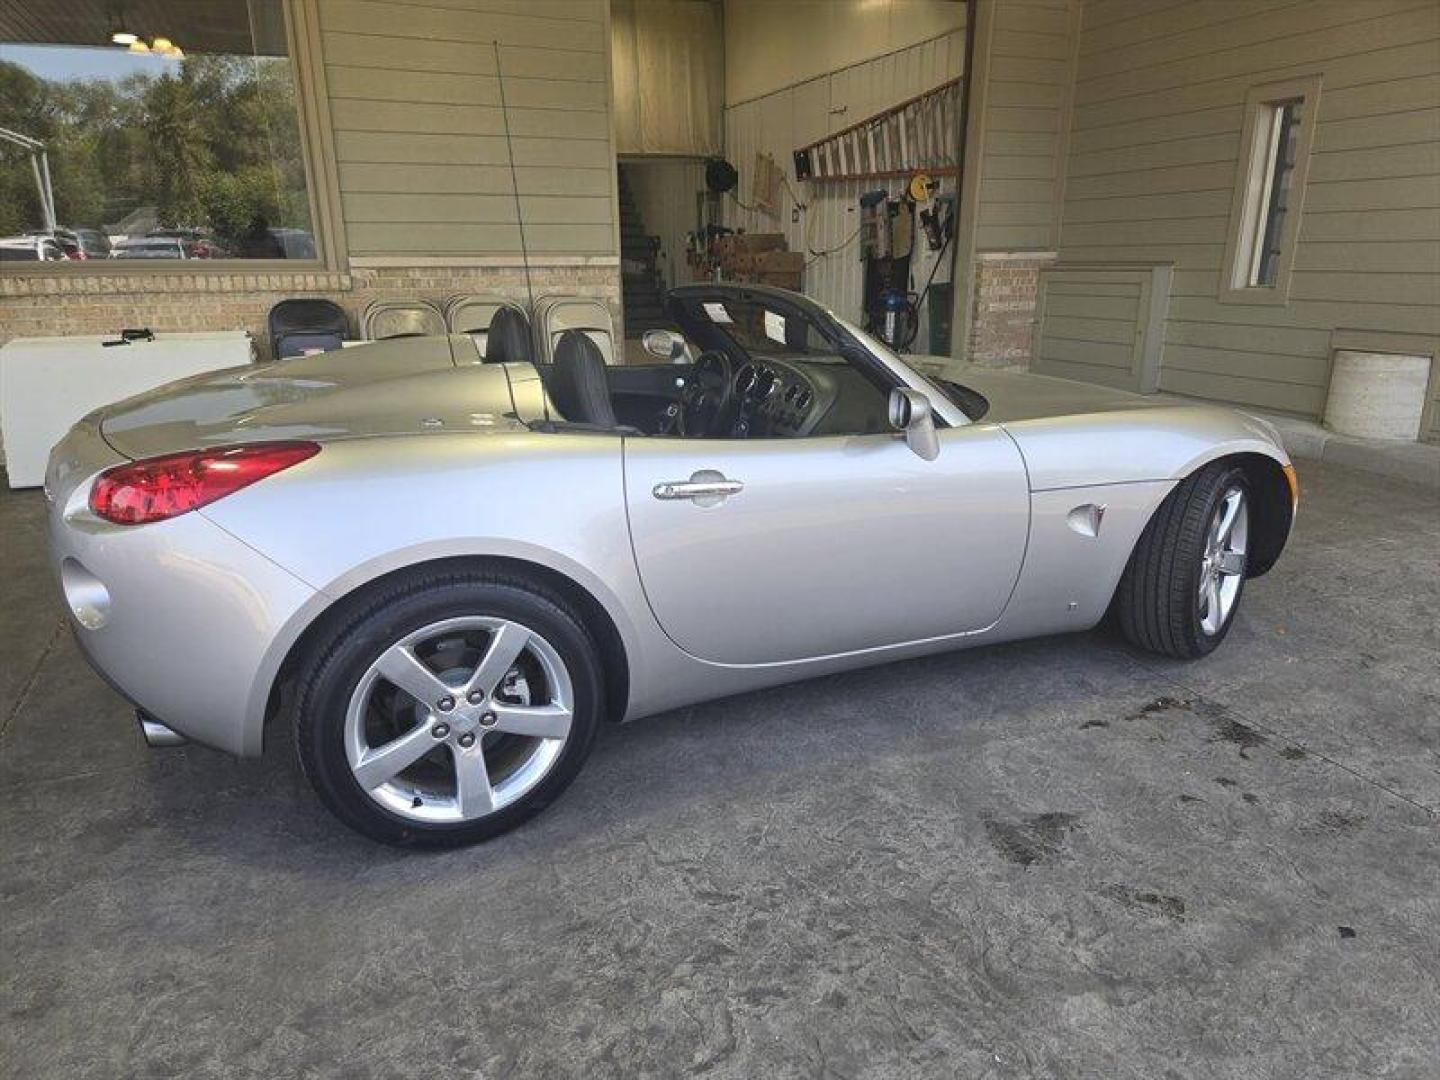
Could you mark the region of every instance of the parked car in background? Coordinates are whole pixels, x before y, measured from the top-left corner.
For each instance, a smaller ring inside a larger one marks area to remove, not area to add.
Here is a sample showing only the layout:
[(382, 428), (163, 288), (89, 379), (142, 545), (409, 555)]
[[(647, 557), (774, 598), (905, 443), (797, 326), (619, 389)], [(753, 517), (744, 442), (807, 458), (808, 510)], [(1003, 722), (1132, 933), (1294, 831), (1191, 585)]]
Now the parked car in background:
[(186, 259), (191, 257), (186, 248), (185, 242), (179, 238), (146, 236), (123, 241), (112, 249), (110, 258), (118, 259)]
[(94, 229), (82, 229), (58, 228), (52, 231), (38, 230), (28, 232), (26, 236), (53, 238), (60, 246), (66, 258), (81, 261), (108, 258), (111, 250), (111, 244), (106, 234)]
[(169, 228), (149, 231), (146, 235), (146, 239), (172, 239), (180, 241), (184, 247), (187, 258), (197, 259), (220, 258), (227, 254), (207, 231), (196, 228)]
[(20, 236), (0, 238), (0, 262), (64, 261), (67, 257), (64, 249), (58, 241), (49, 235), (41, 234), (30, 234)]
[(108, 258), (112, 249), (112, 245), (107, 235), (101, 230), (89, 228), (77, 228), (68, 231), (74, 237), (85, 257), (91, 259), (99, 259)]

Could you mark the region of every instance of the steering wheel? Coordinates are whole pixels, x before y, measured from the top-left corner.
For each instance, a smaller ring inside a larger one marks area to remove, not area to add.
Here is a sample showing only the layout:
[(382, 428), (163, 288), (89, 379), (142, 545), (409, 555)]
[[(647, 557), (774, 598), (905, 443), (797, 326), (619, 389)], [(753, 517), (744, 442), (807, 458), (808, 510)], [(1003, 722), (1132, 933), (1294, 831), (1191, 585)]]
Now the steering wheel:
[(681, 435), (714, 436), (717, 422), (726, 412), (734, 396), (732, 364), (728, 356), (717, 350), (702, 352), (696, 361), (690, 378), (680, 394), (680, 431)]

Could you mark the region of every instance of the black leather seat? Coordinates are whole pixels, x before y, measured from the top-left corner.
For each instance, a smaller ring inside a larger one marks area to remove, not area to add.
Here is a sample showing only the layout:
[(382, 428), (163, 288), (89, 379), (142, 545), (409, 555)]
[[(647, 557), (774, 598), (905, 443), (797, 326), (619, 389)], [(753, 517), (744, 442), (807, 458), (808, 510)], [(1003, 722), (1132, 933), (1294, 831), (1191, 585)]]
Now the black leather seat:
[(572, 329), (564, 332), (556, 345), (554, 359), (547, 382), (550, 398), (566, 421), (613, 428), (619, 425), (611, 400), (603, 355), (597, 344), (582, 331)]
[(486, 363), (500, 363), (533, 362), (533, 348), (529, 320), (521, 310), (507, 305), (497, 309), (492, 317), (487, 331), (484, 359)]

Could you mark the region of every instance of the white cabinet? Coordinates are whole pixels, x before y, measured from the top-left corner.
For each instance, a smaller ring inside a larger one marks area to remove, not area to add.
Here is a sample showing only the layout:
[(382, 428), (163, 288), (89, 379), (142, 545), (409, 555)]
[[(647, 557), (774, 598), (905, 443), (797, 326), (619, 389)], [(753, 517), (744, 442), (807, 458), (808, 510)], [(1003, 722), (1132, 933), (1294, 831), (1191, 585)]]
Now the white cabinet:
[(126, 345), (104, 346), (101, 342), (117, 340), (113, 335), (14, 339), (0, 348), (0, 430), (10, 488), (42, 485), (49, 451), (75, 422), (92, 410), (187, 376), (250, 363), (253, 356), (252, 340), (245, 331), (157, 334), (152, 341), (135, 341)]

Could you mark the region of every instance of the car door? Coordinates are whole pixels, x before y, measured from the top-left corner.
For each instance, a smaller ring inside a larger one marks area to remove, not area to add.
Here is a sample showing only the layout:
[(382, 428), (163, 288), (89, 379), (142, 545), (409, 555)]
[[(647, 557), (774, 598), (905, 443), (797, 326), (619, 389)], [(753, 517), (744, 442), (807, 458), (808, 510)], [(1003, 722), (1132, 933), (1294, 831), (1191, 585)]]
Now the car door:
[(626, 438), (624, 447), (627, 502), (634, 554), (648, 602), (667, 635), (692, 656), (724, 664), (749, 665), (800, 660), (980, 630), (999, 619), (1019, 574), (1028, 531), (1029, 493), (1022, 458), (1010, 437), (996, 425), (973, 425), (940, 431), (941, 453), (933, 462), (921, 459), (895, 434), (783, 439), (704, 439)]

